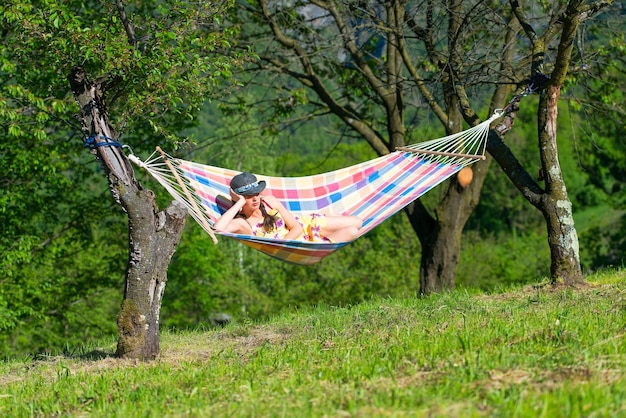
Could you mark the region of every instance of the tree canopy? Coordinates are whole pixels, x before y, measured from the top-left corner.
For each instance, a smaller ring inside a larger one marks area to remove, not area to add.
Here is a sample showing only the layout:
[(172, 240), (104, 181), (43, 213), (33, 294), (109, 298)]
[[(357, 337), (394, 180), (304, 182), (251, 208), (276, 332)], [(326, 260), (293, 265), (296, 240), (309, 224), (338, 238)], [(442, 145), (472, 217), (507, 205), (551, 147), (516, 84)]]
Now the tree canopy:
[[(6, 273), (0, 298), (0, 328), (9, 332), (29, 320), (46, 323), (54, 316), (54, 329), (41, 328), (38, 344), (41, 348), (66, 334), (62, 327), (76, 314), (84, 330), (98, 323), (87, 313), (92, 309), (110, 311), (111, 307), (98, 304), (98, 293), (113, 288), (120, 289), (126, 249), (124, 242), (116, 238), (125, 235), (110, 198), (106, 198), (106, 184), (99, 167), (81, 146), (81, 140), (88, 145), (90, 138), (76, 118), (79, 110), (67, 79), (78, 65), (89, 75), (102, 98), (116, 131), (108, 141), (132, 143), (135, 150), (153, 148), (156, 144), (176, 140), (178, 131), (192, 124), (200, 106), (219, 88), (220, 94), (228, 89), (228, 84), (220, 82), (229, 78), (233, 67), (241, 62), (244, 55), (215, 53), (233, 41), (236, 28), (220, 29), (220, 21), (230, 4), (224, 2), (190, 6), (188, 2), (143, 2), (126, 5), (122, 2), (95, 2), (10, 1), (0, 5), (2, 36), (0, 63), (3, 83), (0, 87), (0, 117), (3, 140), (0, 145), (0, 169), (4, 172), (0, 213), (2, 226), (0, 266)], [(111, 228), (103, 228), (111, 218)]]

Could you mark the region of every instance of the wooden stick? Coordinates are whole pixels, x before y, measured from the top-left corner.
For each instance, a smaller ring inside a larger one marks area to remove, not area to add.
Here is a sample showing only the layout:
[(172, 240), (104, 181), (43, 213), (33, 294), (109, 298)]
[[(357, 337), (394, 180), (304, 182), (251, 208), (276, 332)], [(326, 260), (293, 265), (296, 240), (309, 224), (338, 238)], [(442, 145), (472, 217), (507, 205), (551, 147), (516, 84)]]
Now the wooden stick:
[(467, 158), (480, 160), (484, 160), (487, 158), (483, 155), (463, 154), (459, 153), (455, 153), (436, 151), (418, 149), (406, 147), (396, 147), (396, 151), (403, 151), (415, 153), (420, 153), (437, 155), (455, 157)]
[[(179, 175), (175, 168), (171, 163), (162, 149), (158, 145), (156, 148), (161, 155), (164, 161), (176, 179), (179, 185), (185, 193), (187, 198), (193, 207), (197, 214), (201, 214), (202, 213), (198, 207), (196, 201), (191, 195), (187, 187)], [(212, 229), (203, 216), (200, 216), (200, 219), (204, 228), (210, 236), (216, 245), (218, 241), (214, 234)]]

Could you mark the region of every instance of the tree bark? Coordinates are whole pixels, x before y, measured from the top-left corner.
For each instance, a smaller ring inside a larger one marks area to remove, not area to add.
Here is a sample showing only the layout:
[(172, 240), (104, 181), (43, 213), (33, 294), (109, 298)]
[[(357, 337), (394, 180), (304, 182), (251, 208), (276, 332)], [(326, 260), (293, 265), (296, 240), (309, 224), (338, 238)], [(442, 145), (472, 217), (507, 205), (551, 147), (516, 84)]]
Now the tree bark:
[(461, 247), (462, 230), (475, 205), (471, 203), (471, 193), (460, 186), (457, 181), (453, 181), (444, 199), (445, 203), (438, 206), (436, 220), (425, 213), (425, 209), (419, 201), (408, 206), (406, 210), (410, 221), (420, 240), (421, 246), (420, 283), (420, 294), (438, 293), (444, 290), (454, 288), (455, 278)]
[(539, 147), (541, 151), (542, 173), (547, 188), (540, 202), (539, 208), (545, 217), (548, 234), (548, 242), (551, 254), (551, 278), (552, 284), (557, 284), (559, 280), (563, 280), (564, 284), (573, 286), (584, 283), (580, 264), (578, 238), (574, 223), (572, 205), (569, 199), (558, 158), (556, 127), (558, 112), (557, 104), (560, 96), (560, 85), (551, 85), (540, 101), (538, 124), (539, 128)]
[(128, 215), (129, 225), (129, 259), (126, 274), (126, 284), (121, 310), (118, 319), (119, 340), (116, 355), (123, 358), (153, 359), (159, 354), (159, 318), (161, 303), (167, 279), (167, 268), (182, 234), (186, 218), (186, 209), (177, 203), (172, 203), (164, 212), (159, 212), (155, 202), (154, 194), (148, 190), (144, 190), (135, 178), (132, 166), (115, 139), (115, 131), (109, 122), (108, 114), (99, 85), (90, 82), (82, 67), (74, 67), (68, 78), (76, 100), (80, 107), (80, 118), (85, 136), (93, 152), (101, 162), (107, 176), (112, 195)]
[(157, 213), (154, 194), (148, 190), (138, 190), (121, 186), (122, 192), (121, 200), (128, 213), (129, 225), (129, 261), (126, 274), (126, 284), (122, 308), (117, 320), (119, 336), (116, 356), (128, 358), (153, 359), (160, 352), (159, 337), (159, 317), (161, 304), (167, 280), (167, 269), (181, 235), (186, 219), (186, 208), (176, 201), (163, 212)]
[(567, 285), (578, 285), (584, 283), (580, 265), (577, 232), (574, 227), (572, 208), (563, 179), (558, 159), (556, 136), (557, 103), (560, 91), (560, 87), (550, 86), (540, 101), (538, 125), (539, 129), (539, 146), (542, 163), (542, 175), (546, 185), (543, 189), (524, 168), (503, 141), (499, 135), (506, 130), (511, 129), (515, 111), (508, 115), (503, 122), (490, 132), (486, 149), (493, 157), (527, 201), (540, 210), (546, 220), (549, 247), (551, 252), (551, 280), (554, 285), (561, 279)]

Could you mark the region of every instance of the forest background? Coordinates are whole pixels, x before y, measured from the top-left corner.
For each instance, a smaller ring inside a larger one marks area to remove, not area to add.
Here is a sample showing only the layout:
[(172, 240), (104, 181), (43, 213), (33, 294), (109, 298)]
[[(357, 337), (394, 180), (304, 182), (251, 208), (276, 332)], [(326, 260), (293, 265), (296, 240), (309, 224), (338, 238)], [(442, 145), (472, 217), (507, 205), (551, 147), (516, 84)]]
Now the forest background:
[[(3, 113), (0, 151), (2, 174), (0, 221), (4, 229), (1, 244), (0, 345), (5, 356), (51, 351), (116, 332), (116, 320), (124, 284), (123, 272), (128, 258), (126, 217), (109, 195), (105, 177), (92, 175), (101, 169), (70, 130), (55, 133), (65, 141), (54, 149), (36, 137), (25, 139), (10, 134), (13, 126)], [(373, 296), (414, 296), (419, 288), (420, 245), (402, 213), (314, 267), (292, 266), (267, 257), (237, 243), (223, 239), (217, 247), (196, 224), (190, 222), (171, 264), (161, 314), (161, 327), (172, 329), (212, 327), (227, 316), (236, 321), (254, 320), (303, 306), (321, 304), (339, 306), (357, 303)], [(623, 117), (597, 118), (577, 100), (581, 81), (573, 78), (563, 95), (559, 118), (559, 142), (560, 160), (574, 211), (583, 267), (586, 273), (611, 266), (622, 266), (626, 247), (626, 206)], [(177, 155), (210, 164), (271, 175), (290, 176), (307, 175), (343, 167), (375, 157), (368, 145), (336, 135), (333, 119), (312, 121), (269, 131), (263, 115), (256, 113), (222, 113), (218, 99), (206, 103), (199, 118), (178, 131), (195, 143), (174, 151)], [(529, 205), (496, 166), (489, 171), (479, 204), (465, 227), (461, 258), (456, 278), (457, 286), (478, 287), (485, 290), (541, 280), (549, 273), (550, 257), (546, 241), (545, 223), (538, 211)], [(513, 129), (505, 139), (529, 172), (540, 165), (536, 151), (536, 96), (524, 98)], [(444, 134), (426, 112), (415, 124), (416, 137), (431, 139)], [(616, 71), (614, 88), (605, 99), (623, 103), (624, 72)], [(154, 190), (164, 206), (170, 197), (139, 170), (140, 181)], [(603, 37), (600, 18), (589, 39)], [(606, 45), (624, 45), (624, 38), (599, 41)], [(251, 92), (253, 99), (263, 100), (269, 92)], [(435, 199), (439, 188), (422, 199)]]

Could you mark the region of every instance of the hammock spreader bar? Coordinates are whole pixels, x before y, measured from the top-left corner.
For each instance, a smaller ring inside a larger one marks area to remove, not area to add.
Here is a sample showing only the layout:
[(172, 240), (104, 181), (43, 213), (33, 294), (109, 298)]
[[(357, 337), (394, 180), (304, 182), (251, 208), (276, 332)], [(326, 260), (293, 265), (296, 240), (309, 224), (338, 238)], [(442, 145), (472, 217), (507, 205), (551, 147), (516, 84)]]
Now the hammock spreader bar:
[[(187, 199), (183, 202), (187, 207), (187, 201), (192, 207), (194, 213), (199, 213), (201, 212), (198, 206), (197, 200), (193, 198), (188, 188), (181, 178), (179, 174), (169, 160), (165, 152), (161, 148), (157, 146), (157, 150), (161, 155), (163, 160), (166, 164), (172, 173), (177, 182), (181, 188), (184, 192)], [(216, 245), (218, 241), (213, 230), (209, 225), (205, 217), (198, 217), (200, 223), (203, 228), (210, 236)]]
[[(364, 221), (359, 235), (364, 234), (421, 196), (465, 167), (485, 158), (484, 151), (490, 123), (502, 115), (496, 111), (492, 117), (476, 126), (460, 133), (400, 148), (387, 155), (334, 171), (305, 177), (276, 177), (257, 175), (257, 179), (267, 181), (266, 191), (278, 198), (295, 215), (317, 212), (336, 215), (356, 215)], [(213, 228), (214, 223), (230, 205), (229, 181), (238, 171), (202, 164), (171, 157), (159, 148), (144, 162), (131, 153), (128, 158), (139, 166), (145, 169), (176, 199), (187, 207), (190, 214), (217, 243), (216, 234), (239, 241), (268, 255), (290, 263), (306, 265), (315, 263), (349, 243), (308, 242), (267, 238), (220, 232)]]

